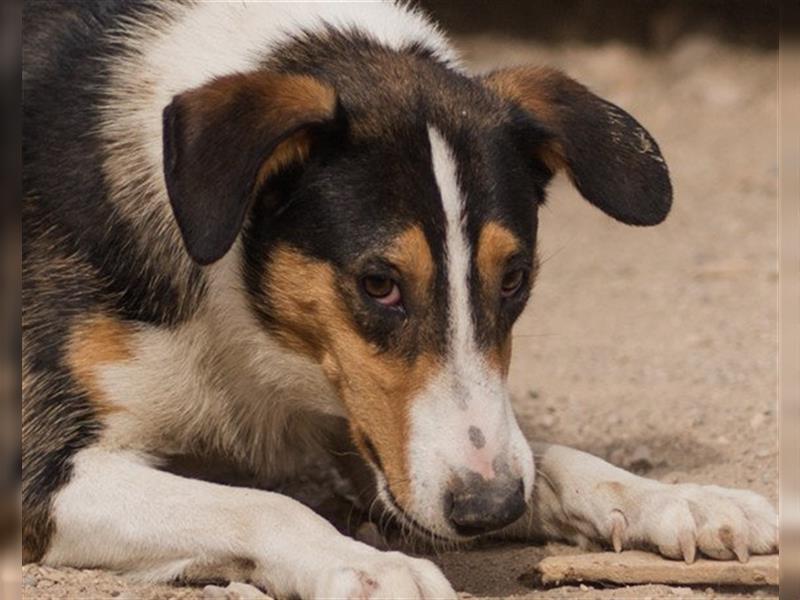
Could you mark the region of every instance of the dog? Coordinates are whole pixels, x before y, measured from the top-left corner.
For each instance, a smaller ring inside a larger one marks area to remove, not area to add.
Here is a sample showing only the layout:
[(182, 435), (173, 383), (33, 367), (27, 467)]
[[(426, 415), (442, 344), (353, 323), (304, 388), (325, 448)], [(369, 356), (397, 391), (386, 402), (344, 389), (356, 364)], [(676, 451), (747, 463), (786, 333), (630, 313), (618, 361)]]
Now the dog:
[[(341, 443), (352, 446), (371, 476), (378, 499), (403, 527), (433, 540), (464, 541), (485, 534), (653, 550), (691, 563), (698, 552), (721, 561), (777, 550), (776, 512), (767, 500), (749, 491), (646, 480), (575, 449), (526, 442), (514, 417), (506, 385), (513, 325), (526, 303), (537, 272), (537, 213), (552, 175), (564, 171), (584, 198), (614, 219), (635, 226), (657, 225), (668, 215), (673, 197), (667, 166), (656, 142), (632, 116), (557, 70), (517, 66), (477, 76), (467, 73), (439, 28), (417, 8), (391, 3), (220, 3), (90, 0), (79, 3), (29, 3), (24, 14), (23, 273), (23, 560), (116, 570), (155, 581), (202, 580), (236, 564), (247, 579), (278, 597), (397, 598), (455, 598), (453, 588), (433, 563), (397, 552), (384, 552), (343, 535), (317, 513), (267, 485), (302, 473), (310, 459)], [(176, 473), (167, 466), (183, 457), (208, 466), (219, 459), (252, 475), (260, 489), (229, 486)]]

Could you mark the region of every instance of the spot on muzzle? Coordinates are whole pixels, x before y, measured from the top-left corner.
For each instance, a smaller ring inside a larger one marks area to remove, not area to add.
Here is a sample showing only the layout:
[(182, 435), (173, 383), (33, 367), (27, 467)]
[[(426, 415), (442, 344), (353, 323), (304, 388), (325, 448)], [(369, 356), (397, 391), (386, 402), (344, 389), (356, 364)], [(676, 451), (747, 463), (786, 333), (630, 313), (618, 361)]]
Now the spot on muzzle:
[(484, 447), (486, 443), (485, 437), (481, 430), (475, 426), (470, 426), (468, 431), (469, 439), (472, 444), (476, 449), (480, 449)]

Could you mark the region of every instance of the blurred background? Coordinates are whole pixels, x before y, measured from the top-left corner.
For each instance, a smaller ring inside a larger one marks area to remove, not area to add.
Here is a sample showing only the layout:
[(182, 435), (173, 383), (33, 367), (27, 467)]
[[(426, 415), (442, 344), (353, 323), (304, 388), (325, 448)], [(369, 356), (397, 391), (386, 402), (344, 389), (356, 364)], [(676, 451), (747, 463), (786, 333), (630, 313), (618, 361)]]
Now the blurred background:
[[(499, 0), (421, 0), (420, 4), (434, 14), (447, 31), (457, 34), (493, 34), (504, 37), (523, 37), (547, 44), (570, 43), (600, 44), (611, 41), (623, 43), (655, 51), (668, 51), (689, 36), (703, 35), (728, 43), (777, 49), (780, 0)], [(786, 23), (796, 31), (797, 23)]]
[(20, 580), (19, 535), (19, 500), (21, 459), (20, 448), (20, 358), (21, 348), (20, 325), (20, 228), (19, 205), (21, 197), (21, 74), (20, 19), (21, 3), (0, 0), (0, 134), (0, 600), (18, 597)]
[[(665, 224), (653, 229), (631, 228), (615, 223), (584, 202), (563, 178), (555, 180), (540, 222), (540, 250), (545, 262), (531, 303), (516, 328), (510, 380), (517, 413), (527, 436), (583, 448), (635, 472), (666, 481), (693, 481), (754, 489), (777, 502), (778, 157), (777, 153), (779, 0), (420, 0), (451, 36), (469, 68), (477, 72), (526, 62), (558, 67), (641, 120), (659, 142), (672, 174), (676, 207)], [(21, 577), (15, 543), (18, 533), (20, 366), (19, 299), (19, 102), (20, 94), (19, 3), (0, 2), (0, 70), (3, 110), (1, 138), (3, 192), (0, 259), (3, 345), (0, 372), (0, 534), (7, 561), (0, 563), (0, 598), (16, 598)], [(549, 544), (543, 547), (485, 547), (469, 553), (453, 552), (436, 558), (459, 590), (475, 595), (520, 596), (534, 594), (523, 575), (542, 556), (570, 551), (562, 545)], [(23, 594), (27, 597), (73, 598), (78, 583), (102, 581), (104, 593), (140, 598), (170, 598), (176, 593), (168, 588), (138, 587), (106, 575), (56, 574), (32, 567), (24, 573)], [(707, 597), (703, 590), (649, 586), (626, 597)], [(586, 591), (575, 588), (535, 592), (537, 597), (577, 597)], [(621, 598), (620, 591), (596, 589), (591, 597)], [(798, 33), (796, 21), (785, 21), (787, 36)]]

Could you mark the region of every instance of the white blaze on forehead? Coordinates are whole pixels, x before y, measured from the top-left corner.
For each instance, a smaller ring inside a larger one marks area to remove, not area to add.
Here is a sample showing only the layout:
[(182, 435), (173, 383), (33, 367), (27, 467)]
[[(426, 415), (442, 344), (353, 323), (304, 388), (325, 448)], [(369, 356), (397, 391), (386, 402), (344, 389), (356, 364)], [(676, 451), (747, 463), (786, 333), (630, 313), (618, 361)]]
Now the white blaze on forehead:
[[(412, 512), (417, 519), (435, 531), (449, 530), (442, 509), (442, 499), (452, 477), (457, 473), (475, 472), (487, 479), (494, 478), (496, 465), (508, 468), (517, 476), (522, 477), (526, 494), (532, 490), (534, 472), (532, 455), (513, 414), (504, 380), (497, 370), (490, 367), (478, 347), (472, 313), (469, 279), (472, 268), (472, 254), (467, 235), (465, 197), (459, 185), (457, 163), (451, 148), (437, 129), (429, 127), (428, 132), (432, 156), (432, 167), (444, 210), (446, 230), (445, 243), (449, 303), (449, 351), (445, 365), (412, 402), (408, 450), (409, 472), (413, 501)], [(471, 429), (480, 432), (481, 444), (473, 443), (470, 434)]]
[(469, 291), (469, 275), (471, 268), (471, 255), (465, 230), (466, 222), (466, 213), (462, 194), (458, 184), (457, 166), (452, 151), (440, 133), (434, 127), (428, 127), (428, 131), (432, 155), (432, 163), (435, 179), (438, 185), (446, 220), (446, 238), (445, 242), (449, 293), (449, 319), (451, 342), (452, 362), (458, 371), (468, 362), (474, 362), (477, 357)]

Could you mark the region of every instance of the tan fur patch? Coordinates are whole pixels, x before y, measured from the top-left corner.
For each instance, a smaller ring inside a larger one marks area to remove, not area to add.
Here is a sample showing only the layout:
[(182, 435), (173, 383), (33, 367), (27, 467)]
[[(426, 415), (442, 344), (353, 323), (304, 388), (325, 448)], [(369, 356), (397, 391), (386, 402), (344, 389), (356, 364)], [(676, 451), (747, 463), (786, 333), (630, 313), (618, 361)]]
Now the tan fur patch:
[(518, 238), (508, 229), (496, 222), (492, 221), (487, 223), (482, 229), (479, 237), (477, 255), (477, 266), (482, 280), (485, 286), (493, 286), (496, 290), (500, 283), (508, 259), (521, 249), (521, 244)]
[(419, 226), (412, 226), (397, 237), (387, 256), (401, 272), (411, 288), (413, 293), (421, 298), (429, 291), (434, 273), (434, 263), (430, 248), (423, 232)]
[[(498, 295), (508, 259), (520, 250), (521, 244), (517, 237), (508, 229), (496, 222), (489, 222), (482, 229), (479, 237), (476, 261), (481, 280), (486, 306), (486, 314), (491, 315), (495, 314), (494, 306)], [(509, 335), (499, 344), (491, 349), (487, 354), (487, 360), (491, 367), (500, 372), (504, 377), (507, 375), (511, 356), (511, 336)]]
[(268, 178), (290, 165), (302, 162), (306, 160), (309, 154), (311, 143), (311, 137), (307, 131), (301, 130), (279, 144), (264, 163), (259, 170), (256, 181), (255, 189), (261, 188)]
[[(180, 97), (188, 109), (187, 113), (203, 119), (215, 114), (224, 114), (231, 105), (244, 95), (248, 95), (259, 102), (258, 106), (265, 124), (280, 123), (282, 126), (296, 122), (324, 121), (332, 117), (336, 104), (336, 96), (334, 90), (326, 84), (312, 77), (304, 75), (279, 74), (262, 71), (248, 73), (240, 73), (219, 77), (204, 86), (184, 93)], [(190, 128), (203, 123), (189, 123)]]
[[(439, 360), (431, 353), (423, 353), (412, 362), (382, 352), (360, 335), (336, 287), (335, 275), (331, 267), (288, 247), (281, 247), (274, 252), (266, 281), (270, 294), (270, 302), (279, 324), (275, 335), (289, 347), (305, 354), (317, 361), (338, 392), (347, 409), (355, 442), (365, 455), (369, 456), (363, 436), (368, 436), (378, 453), (386, 477), (397, 502), (406, 507), (410, 497), (407, 460), (410, 402), (439, 368)], [(407, 265), (421, 263), (422, 280), (431, 276), (424, 247), (420, 245), (418, 234), (412, 231), (398, 239), (406, 241), (394, 246), (398, 257), (403, 257)]]
[[(285, 134), (290, 136), (274, 148), (258, 171), (254, 189), (258, 189), (269, 177), (288, 165), (307, 159), (311, 144), (311, 137), (307, 129), (294, 130), (302, 126), (326, 121), (332, 118), (336, 107), (336, 94), (330, 86), (310, 76), (280, 74), (263, 71), (241, 73), (220, 77), (203, 86), (182, 94), (175, 100), (183, 106), (190, 139), (210, 123), (224, 124), (223, 119), (243, 119), (253, 124), (248, 128), (259, 140)], [(242, 98), (248, 98), (250, 107), (244, 115), (241, 108), (236, 108)]]
[(595, 487), (597, 493), (603, 495), (607, 495), (614, 499), (615, 502), (620, 503), (624, 495), (626, 488), (624, 484), (618, 481), (612, 481), (605, 481), (598, 483)]
[[(498, 96), (516, 103), (539, 119), (557, 134), (561, 134), (560, 118), (555, 100), (556, 86), (566, 78), (558, 71), (545, 67), (519, 67), (498, 70), (486, 77), (485, 82)], [(567, 167), (566, 155), (562, 143), (555, 139), (537, 149), (537, 156), (553, 173)]]
[(550, 98), (552, 78), (556, 72), (552, 69), (547, 67), (527, 66), (497, 70), (486, 77), (486, 84), (501, 97), (512, 101), (524, 107), (538, 117), (547, 122), (554, 120), (555, 115), (554, 107)]
[(106, 414), (121, 409), (110, 404), (97, 383), (97, 368), (108, 364), (127, 361), (132, 358), (131, 344), (132, 328), (115, 319), (105, 316), (96, 316), (81, 323), (73, 329), (67, 347), (67, 362), (76, 381), (87, 393), (100, 414)]

